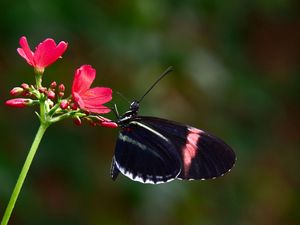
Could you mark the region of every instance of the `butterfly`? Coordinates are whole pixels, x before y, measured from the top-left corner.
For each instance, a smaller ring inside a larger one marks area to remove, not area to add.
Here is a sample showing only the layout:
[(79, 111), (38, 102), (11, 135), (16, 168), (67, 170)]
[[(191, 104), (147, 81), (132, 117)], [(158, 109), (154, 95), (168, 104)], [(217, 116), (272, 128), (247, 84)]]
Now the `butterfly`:
[(147, 116), (141, 116), (138, 114), (140, 102), (144, 97), (158, 82), (163, 77), (173, 69), (169, 67), (138, 101), (136, 100), (131, 103), (130, 109), (121, 116), (118, 116), (116, 123), (121, 129), (118, 136), (112, 161), (111, 170), (111, 176), (114, 181), (120, 173), (133, 180), (143, 183), (157, 184), (171, 181), (175, 179), (190, 180), (198, 180), (213, 179), (223, 175), (232, 168), (236, 160), (236, 156), (233, 150), (223, 141), (217, 137), (207, 132), (194, 127), (165, 119)]

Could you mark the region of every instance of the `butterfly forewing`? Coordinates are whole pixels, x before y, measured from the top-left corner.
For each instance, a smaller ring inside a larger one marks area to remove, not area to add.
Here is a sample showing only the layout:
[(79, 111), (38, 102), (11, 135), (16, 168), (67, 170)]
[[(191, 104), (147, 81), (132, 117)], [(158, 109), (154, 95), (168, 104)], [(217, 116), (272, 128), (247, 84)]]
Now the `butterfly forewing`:
[(234, 164), (236, 159), (235, 154), (231, 148), (228, 145), (218, 138), (210, 134), (199, 129), (164, 119), (152, 117), (136, 117), (134, 121), (141, 123), (150, 128), (164, 135), (174, 147), (167, 150), (171, 152), (176, 151), (180, 158), (181, 171), (177, 178), (184, 179), (209, 179), (221, 176), (230, 170)]
[(115, 150), (115, 153), (113, 161), (113, 166), (115, 166), (112, 171), (113, 178), (116, 178), (118, 172), (116, 168), (126, 176), (133, 180), (142, 182), (143, 183), (160, 183), (172, 180), (180, 174), (182, 166), (180, 156), (173, 142), (172, 142), (162, 133), (158, 130), (153, 129), (141, 120), (131, 120), (125, 128), (123, 128), (119, 134)]

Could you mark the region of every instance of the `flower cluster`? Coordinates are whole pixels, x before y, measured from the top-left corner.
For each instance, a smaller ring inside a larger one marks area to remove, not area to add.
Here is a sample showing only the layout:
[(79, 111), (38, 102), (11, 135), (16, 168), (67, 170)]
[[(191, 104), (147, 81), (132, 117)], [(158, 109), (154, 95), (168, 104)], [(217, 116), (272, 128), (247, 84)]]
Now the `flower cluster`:
[(112, 100), (112, 89), (105, 87), (98, 87), (90, 88), (96, 76), (96, 70), (90, 65), (83, 65), (75, 71), (72, 88), (72, 94), (65, 98), (65, 85), (61, 84), (57, 85), (57, 81), (53, 81), (48, 87), (42, 86), (42, 80), (45, 69), (47, 67), (59, 59), (67, 49), (68, 45), (66, 42), (62, 41), (57, 44), (53, 39), (47, 38), (36, 47), (34, 53), (29, 46), (26, 37), (24, 36), (20, 38), (20, 46), (17, 51), (26, 61), (30, 65), (34, 67), (36, 82), (35, 86), (24, 83), (17, 87), (14, 87), (10, 92), (11, 96), (18, 97), (6, 101), (6, 105), (19, 108), (36, 105), (40, 105), (40, 112), (39, 117), (42, 122), (50, 124), (69, 117), (74, 119), (75, 124), (80, 125), (82, 120), (86, 120), (93, 125), (101, 125), (107, 127), (117, 127), (117, 124), (104, 117), (103, 117), (98, 114), (105, 114), (111, 112), (110, 108), (103, 105)]
[(59, 84), (55, 81), (51, 82), (47, 87), (43, 85), (42, 81), (44, 72), (46, 68), (60, 58), (67, 48), (68, 44), (62, 40), (58, 45), (53, 39), (47, 39), (42, 42), (36, 47), (34, 53), (29, 46), (26, 37), (20, 37), (20, 47), (16, 50), (26, 61), (30, 65), (34, 68), (35, 76), (35, 84), (28, 84), (24, 83), (17, 87), (14, 87), (10, 92), (12, 99), (6, 101), (6, 105), (13, 107), (20, 108), (36, 105), (39, 105), (39, 112), (36, 112), (40, 122), (40, 125), (20, 173), (1, 221), (1, 225), (7, 225), (31, 164), (38, 148), (40, 142), (45, 132), (50, 125), (67, 118), (72, 118), (76, 125), (81, 125), (83, 120), (88, 121), (92, 126), (99, 125), (104, 127), (113, 128), (119, 127), (116, 123), (100, 115), (105, 114), (110, 112), (110, 108), (103, 105), (112, 99), (112, 89), (105, 87), (91, 87), (96, 75), (96, 71), (91, 65), (84, 65), (76, 69), (72, 87), (72, 92), (69, 96), (65, 97), (65, 91), (66, 89), (64, 84)]

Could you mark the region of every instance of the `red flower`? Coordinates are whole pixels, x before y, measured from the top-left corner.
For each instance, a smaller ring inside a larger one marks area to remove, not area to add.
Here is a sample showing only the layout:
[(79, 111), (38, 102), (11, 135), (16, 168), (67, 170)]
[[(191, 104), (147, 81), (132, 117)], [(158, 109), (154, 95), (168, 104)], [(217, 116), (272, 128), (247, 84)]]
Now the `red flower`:
[(32, 100), (31, 99), (19, 98), (14, 98), (16, 99), (11, 99), (6, 101), (5, 104), (11, 107), (22, 108), (26, 107), (27, 106), (32, 104)]
[(21, 37), (19, 42), (21, 47), (17, 49), (18, 53), (27, 61), (27, 63), (34, 67), (38, 72), (43, 73), (45, 68), (56, 61), (65, 51), (67, 47), (68, 44), (62, 40), (57, 46), (54, 40), (49, 38), (46, 39), (36, 47), (35, 52), (32, 52), (28, 44), (27, 40), (25, 36), (22, 37)]
[(109, 102), (112, 98), (112, 89), (104, 87), (100, 87), (90, 88), (91, 85), (95, 78), (96, 74), (96, 70), (89, 65), (84, 65), (76, 70), (73, 82), (72, 89), (72, 93), (73, 99), (78, 105), (82, 109), (91, 112), (96, 113), (100, 113), (102, 114), (110, 112), (110, 109), (103, 105), (104, 103)]

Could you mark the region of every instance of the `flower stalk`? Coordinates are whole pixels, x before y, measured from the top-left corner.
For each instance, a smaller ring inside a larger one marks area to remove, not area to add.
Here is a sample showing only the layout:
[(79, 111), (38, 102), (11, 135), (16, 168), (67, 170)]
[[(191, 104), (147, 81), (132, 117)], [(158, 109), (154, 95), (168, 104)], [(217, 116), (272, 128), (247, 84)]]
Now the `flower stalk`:
[(44, 134), (48, 126), (45, 124), (41, 124), (38, 130), (34, 140), (28, 154), (24, 164), (17, 181), (13, 191), (6, 209), (3, 218), (1, 222), (1, 225), (7, 225), (11, 215), (16, 202), (23, 185), (24, 182), (30, 167), (39, 145)]
[(40, 126), (35, 137), (14, 188), (0, 225), (7, 225), (21, 190), (26, 177), (43, 136), (47, 128), (52, 124), (68, 118), (75, 119), (79, 121), (88, 121), (92, 126), (97, 124), (101, 126), (101, 122), (109, 120), (97, 115), (107, 113), (111, 110), (102, 104), (111, 100), (113, 91), (109, 88), (101, 87), (90, 88), (96, 74), (96, 70), (89, 65), (85, 65), (81, 67), (76, 71), (72, 88), (72, 95), (63, 99), (65, 87), (62, 83), (57, 88), (57, 84), (54, 80), (48, 88), (43, 86), (42, 81), (45, 68), (60, 58), (67, 48), (67, 43), (61, 41), (57, 46), (53, 39), (47, 39), (37, 46), (35, 52), (31, 51), (28, 45), (26, 37), (21, 37), (20, 42), (21, 48), (17, 49), (18, 53), (26, 60), (28, 64), (34, 67), (35, 77), (35, 85), (29, 85), (24, 83), (19, 87), (13, 88), (9, 93), (14, 97), (22, 94), (25, 98), (14, 98), (6, 101), (6, 105), (17, 108), (21, 108), (39, 104), (39, 113), (36, 112), (40, 122)]

